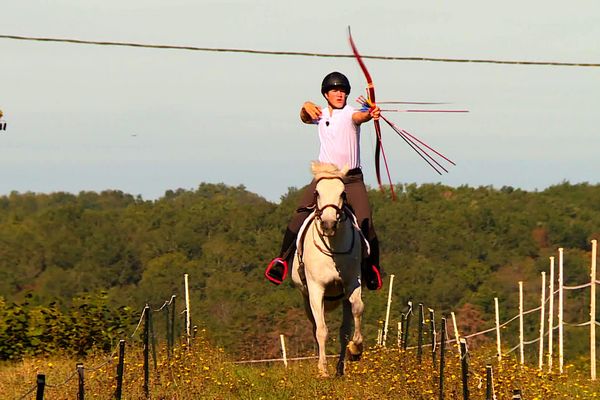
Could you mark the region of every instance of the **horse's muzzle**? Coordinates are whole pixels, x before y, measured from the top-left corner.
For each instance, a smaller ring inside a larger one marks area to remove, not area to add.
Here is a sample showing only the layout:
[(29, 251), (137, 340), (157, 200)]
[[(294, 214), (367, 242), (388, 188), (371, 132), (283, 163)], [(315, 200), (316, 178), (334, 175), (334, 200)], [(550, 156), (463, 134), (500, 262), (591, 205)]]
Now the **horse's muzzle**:
[(321, 229), (323, 233), (324, 236), (330, 237), (334, 236), (337, 230), (339, 223), (338, 219), (333, 221), (327, 220), (323, 221), (322, 219), (321, 224)]

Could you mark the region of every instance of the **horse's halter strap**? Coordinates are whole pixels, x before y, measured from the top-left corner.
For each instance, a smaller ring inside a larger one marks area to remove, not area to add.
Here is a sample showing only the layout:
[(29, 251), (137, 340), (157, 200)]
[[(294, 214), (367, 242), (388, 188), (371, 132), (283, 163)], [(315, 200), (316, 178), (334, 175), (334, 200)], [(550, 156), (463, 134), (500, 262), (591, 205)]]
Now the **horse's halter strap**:
[[(346, 215), (343, 209), (346, 205), (347, 201), (346, 200), (346, 194), (344, 191), (342, 194), (342, 203), (341, 207), (334, 203), (324, 205), (321, 207), (319, 207), (318, 200), (318, 195), (319, 197), (318, 191), (315, 190), (314, 196), (314, 200), (313, 202), (315, 206), (315, 217), (318, 221), (322, 221), (321, 218), (324, 210), (328, 208), (333, 208), (336, 212), (337, 221), (341, 221)], [(343, 179), (339, 177), (322, 177), (317, 180), (316, 184), (318, 184), (321, 180), (326, 179), (337, 179), (344, 183)]]
[[(314, 194), (315, 215), (315, 219), (320, 222), (322, 222), (321, 215), (326, 208), (335, 208), (337, 221), (341, 221), (347, 219), (348, 215), (348, 209), (346, 195), (345, 191), (342, 194), (342, 205), (340, 206), (331, 203), (319, 207), (318, 202), (318, 193), (316, 190)], [(313, 235), (313, 241), (315, 245), (322, 253), (330, 256), (348, 254), (354, 249), (354, 237), (355, 233), (353, 228), (352, 233), (352, 238), (350, 246), (346, 251), (334, 251), (327, 243), (324, 238), (324, 234), (319, 229), (318, 224), (314, 224), (314, 230), (316, 230), (318, 236), (325, 249), (318, 245)], [(318, 182), (323, 179), (339, 179), (343, 184), (343, 179), (339, 177), (323, 177), (316, 181)]]

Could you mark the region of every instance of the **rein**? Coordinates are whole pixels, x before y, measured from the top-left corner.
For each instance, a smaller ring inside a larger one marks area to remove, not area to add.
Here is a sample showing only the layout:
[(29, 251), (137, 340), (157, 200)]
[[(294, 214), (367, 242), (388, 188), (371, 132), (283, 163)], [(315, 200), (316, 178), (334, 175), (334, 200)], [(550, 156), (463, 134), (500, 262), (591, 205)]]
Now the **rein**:
[[(350, 254), (354, 248), (355, 238), (355, 228), (352, 229), (352, 238), (350, 243), (350, 247), (344, 251), (336, 251), (332, 249), (330, 245), (328, 245), (325, 239), (325, 235), (320, 231), (317, 224), (313, 224), (313, 243), (318, 250), (322, 253), (329, 256), (333, 258), (334, 255), (343, 255)], [(343, 210), (336, 206), (332, 205), (326, 205), (323, 209), (326, 207), (335, 207), (339, 214), (340, 212), (344, 217), (343, 221), (347, 220), (350, 211), (345, 204), (342, 206)], [(316, 240), (315, 235), (315, 230), (317, 233), (317, 235), (324, 247), (323, 249)], [(317, 213), (315, 219), (319, 220)]]

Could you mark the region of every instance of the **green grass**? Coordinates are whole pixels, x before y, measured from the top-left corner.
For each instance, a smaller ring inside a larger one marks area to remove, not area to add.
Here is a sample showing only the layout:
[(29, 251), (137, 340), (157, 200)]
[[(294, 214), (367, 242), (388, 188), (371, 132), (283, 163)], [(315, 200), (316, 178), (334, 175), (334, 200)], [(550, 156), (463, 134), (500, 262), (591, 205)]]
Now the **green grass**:
[[(439, 395), (439, 364), (434, 369), (430, 357), (424, 357), (420, 366), (413, 351), (404, 352), (394, 348), (373, 348), (366, 351), (361, 361), (347, 364), (345, 377), (318, 378), (316, 360), (291, 361), (286, 369), (281, 362), (260, 364), (236, 364), (229, 360), (222, 350), (214, 348), (205, 340), (201, 338), (196, 340), (190, 352), (184, 347), (177, 348), (171, 361), (159, 354), (157, 373), (151, 368), (151, 398), (156, 399), (363, 399), (437, 399)], [(486, 353), (485, 349), (479, 349), (470, 356), (470, 399), (485, 399), (485, 366), (490, 360), (494, 368), (495, 390), (498, 399), (510, 399), (514, 388), (522, 389), (523, 399), (586, 399), (599, 397), (600, 385), (591, 381), (573, 366), (567, 365), (564, 375), (542, 372), (535, 368), (519, 365), (512, 359), (506, 359), (499, 365), (496, 360), (477, 355)], [(77, 359), (66, 356), (55, 356), (48, 358), (32, 358), (0, 365), (0, 399), (18, 398), (34, 386), (37, 372), (46, 374), (46, 399), (75, 399), (77, 391), (77, 377), (73, 375)], [(107, 357), (101, 355), (84, 359), (86, 399), (108, 399), (113, 397), (115, 389), (116, 359), (97, 369), (92, 368), (105, 363)], [(128, 348), (126, 354), (125, 377), (123, 399), (144, 399), (142, 353), (140, 349)], [(460, 361), (455, 349), (451, 346), (446, 354), (445, 399), (462, 399), (462, 389)], [(334, 375), (335, 359), (329, 359), (330, 374)], [(35, 398), (35, 392), (26, 398)]]

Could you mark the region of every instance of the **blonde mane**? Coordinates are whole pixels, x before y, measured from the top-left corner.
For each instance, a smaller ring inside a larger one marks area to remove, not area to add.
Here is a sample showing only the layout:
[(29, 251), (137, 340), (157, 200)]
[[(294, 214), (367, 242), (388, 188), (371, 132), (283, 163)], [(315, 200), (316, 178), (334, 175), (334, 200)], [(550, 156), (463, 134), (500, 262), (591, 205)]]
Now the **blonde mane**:
[(313, 175), (315, 179), (336, 177), (343, 178), (349, 170), (346, 165), (341, 171), (335, 164), (325, 163), (317, 161), (313, 161), (311, 164), (311, 168)]

